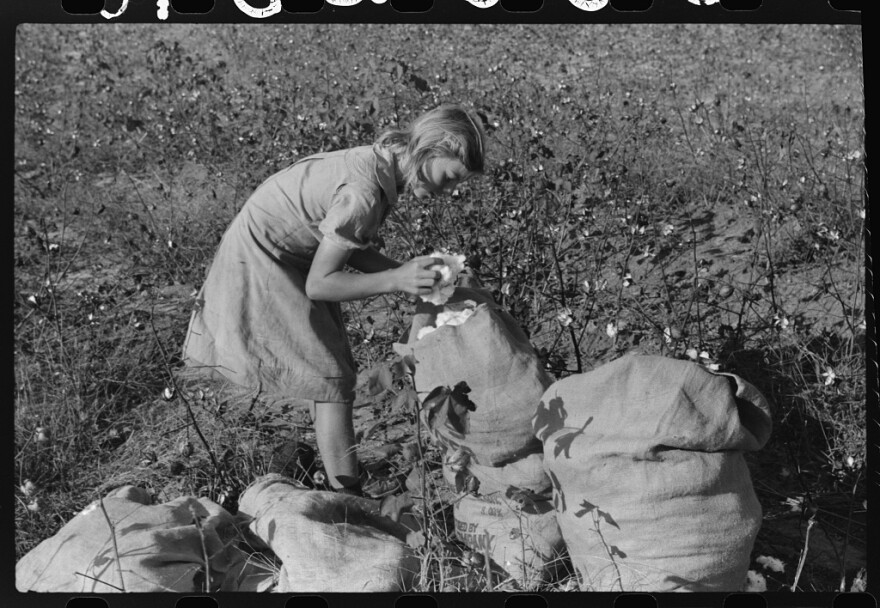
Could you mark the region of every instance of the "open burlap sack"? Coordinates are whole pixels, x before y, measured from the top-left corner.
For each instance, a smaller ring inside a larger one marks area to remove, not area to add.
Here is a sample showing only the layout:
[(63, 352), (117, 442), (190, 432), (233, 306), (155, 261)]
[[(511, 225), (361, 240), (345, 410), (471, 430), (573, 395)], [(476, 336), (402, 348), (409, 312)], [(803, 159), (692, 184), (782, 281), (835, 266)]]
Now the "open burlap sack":
[(278, 475), (268, 475), (251, 484), (239, 499), (239, 515), (251, 519), (250, 530), (266, 542), (283, 564), (276, 592), (386, 592), (407, 590), (419, 566), (418, 560), (405, 542), (410, 529), (379, 515), (378, 502), (332, 492), (309, 490)]
[(616, 591), (734, 591), (742, 589), (748, 569), (750, 555), (763, 513), (756, 498), (743, 452), (761, 449), (771, 435), (771, 411), (767, 402), (754, 387), (736, 376), (715, 374), (694, 363), (653, 356), (627, 356), (587, 373), (556, 381), (543, 396), (534, 421), (536, 434), (544, 443), (544, 464), (553, 482), (558, 521), (583, 590)]
[(393, 345), (399, 355), (413, 355), (415, 359), (415, 384), (423, 397), (436, 388), (442, 386), (453, 388), (463, 381), (471, 391), (466, 395), (475, 406), (473, 411), (449, 413), (436, 417), (430, 427), (435, 436), (448, 447), (468, 449), (477, 465), (499, 466), (540, 451), (541, 447), (531, 431), (531, 420), (540, 397), (552, 381), (528, 339), (514, 319), (494, 302), (487, 291), (459, 286), (446, 304), (446, 310), (472, 299), (477, 305), (473, 315), (460, 325), (441, 327), (417, 340), (420, 329), (435, 324), (437, 316), (444, 308), (423, 302), (419, 303), (406, 342)]
[[(140, 488), (126, 486), (113, 492), (103, 500), (106, 517), (97, 501), (88, 506), (52, 537), (44, 541), (24, 556), (16, 565), (16, 586), (19, 591), (62, 592), (160, 592), (200, 592), (205, 590), (205, 553), (210, 563), (209, 590), (236, 590), (240, 576), (244, 575), (245, 555), (233, 546), (237, 533), (232, 516), (221, 507), (204, 498), (182, 497), (164, 504), (150, 505), (149, 495)], [(115, 528), (116, 545), (115, 549), (107, 516)]]

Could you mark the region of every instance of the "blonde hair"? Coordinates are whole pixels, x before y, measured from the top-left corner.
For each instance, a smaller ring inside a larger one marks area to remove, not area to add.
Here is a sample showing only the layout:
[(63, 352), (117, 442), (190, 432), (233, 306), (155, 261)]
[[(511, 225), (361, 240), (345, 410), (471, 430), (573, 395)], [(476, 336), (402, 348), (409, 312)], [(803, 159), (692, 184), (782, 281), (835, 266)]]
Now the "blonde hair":
[(385, 131), (379, 136), (377, 143), (391, 150), (398, 159), (406, 184), (411, 186), (420, 180), (425, 180), (424, 170), (426, 161), (430, 158), (437, 156), (458, 159), (471, 173), (483, 173), (485, 161), (484, 134), (479, 124), (466, 109), (459, 105), (451, 104), (444, 104), (420, 116), (406, 128), (393, 128)]

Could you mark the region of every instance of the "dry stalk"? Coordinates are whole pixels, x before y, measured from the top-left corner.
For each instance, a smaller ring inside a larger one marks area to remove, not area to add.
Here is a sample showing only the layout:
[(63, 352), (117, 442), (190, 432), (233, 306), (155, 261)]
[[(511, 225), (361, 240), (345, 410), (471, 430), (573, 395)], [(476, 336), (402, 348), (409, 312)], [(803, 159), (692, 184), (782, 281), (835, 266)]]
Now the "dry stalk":
[(794, 580), (791, 586), (791, 591), (796, 591), (799, 580), (805, 563), (809, 545), (809, 540), (811, 528), (816, 524), (815, 515), (812, 515), (808, 521), (807, 527), (805, 535), (804, 547), (801, 552)]
[(522, 576), (524, 583), (529, 582), (529, 578), (528, 567), (532, 564), (527, 564), (525, 537), (522, 520), (522, 512), (518, 510), (517, 515), (521, 545)]
[(87, 579), (106, 585), (118, 591), (122, 592), (126, 591), (124, 589), (116, 586), (112, 584), (101, 580), (95, 577), (90, 576), (77, 571), (73, 573), (77, 576), (80, 576)]
[(598, 514), (594, 511), (592, 515), (596, 532), (599, 536), (607, 555), (615, 570), (616, 578), (616, 583), (619, 585), (621, 593), (625, 591), (622, 583), (622, 576), (618, 565), (611, 550), (600, 529), (600, 523)]
[[(549, 243), (555, 269), (560, 286), (560, 303), (563, 309), (568, 309), (565, 293), (565, 284), (555, 245), (554, 245), (551, 239)], [(577, 373), (583, 373), (583, 366), (582, 357), (579, 346), (578, 339), (574, 329), (570, 323), (567, 328), (573, 347), (576, 360), (577, 369)]]
[(162, 361), (175, 394), (179, 395), (184, 404), (191, 422), (195, 430), (206, 450), (218, 475), (222, 480), (226, 480), (226, 476), (224, 471), (217, 460), (215, 455), (210, 445), (199, 426), (189, 401), (177, 385), (172, 371), (168, 362), (168, 358), (153, 322), (153, 312), (151, 309), (150, 320), (150, 327), (162, 357)]
[[(698, 156), (695, 148), (691, 140), (687, 125), (682, 113), (677, 103), (674, 106), (674, 107), (682, 126), (682, 131), (685, 137), (688, 146), (694, 159), (697, 160)], [(673, 85), (671, 88), (674, 101), (678, 102), (677, 93), (677, 87)]]
[(427, 473), (422, 439), (421, 426), (421, 417), (420, 404), (414, 374), (415, 370), (409, 364), (405, 362), (405, 368), (409, 377), (412, 388), (416, 396), (414, 400), (416, 424), (416, 443), (419, 458), (418, 465), (420, 468), (420, 485), (422, 504), (422, 526), (425, 550), (427, 550), (429, 545), (428, 512), (430, 504), (428, 500), (426, 482)]
[(484, 554), (484, 564), (487, 583), (487, 587), (486, 591), (492, 592), (494, 587), (491, 565), (492, 563), (490, 551), (490, 545), (491, 539), (488, 529), (484, 533), (485, 537)]
[(99, 505), (111, 531), (111, 537), (113, 545), (117, 570), (120, 579), (121, 591), (124, 592), (126, 591), (122, 572), (117, 540), (116, 535), (115, 526), (110, 519), (103, 502), (103, 497), (99, 497)]
[(697, 308), (696, 317), (698, 336), (699, 348), (702, 349), (704, 345), (703, 339), (702, 322), (702, 316), (699, 303), (699, 291), (700, 287), (699, 278), (699, 271), (700, 267), (697, 252), (697, 235), (693, 221), (690, 221), (690, 225), (692, 240), (692, 254), (694, 266), (693, 293), (691, 303), (695, 303)]
[(854, 505), (856, 498), (856, 493), (861, 476), (861, 469), (857, 475), (856, 480), (853, 486), (852, 496), (848, 509), (846, 533), (845, 532), (843, 550), (840, 559), (841, 581), (839, 591), (845, 593), (846, 573), (846, 555), (849, 547), (849, 543)]
[(428, 515), (429, 503), (427, 495), (426, 479), (427, 474), (421, 435), (421, 414), (418, 410), (418, 401), (416, 407), (416, 421), (417, 431), (416, 442), (419, 454), (420, 480), (420, 486), (422, 502), (422, 522), (424, 533), (424, 547), (428, 548)]
[(198, 516), (195, 511), (191, 504), (189, 510), (192, 515), (194, 524), (198, 532), (202, 551), (202, 556), (204, 561), (205, 575), (204, 587), (203, 591), (207, 593), (210, 592), (211, 582), (211, 572), (210, 563), (205, 541), (204, 533), (199, 516)]

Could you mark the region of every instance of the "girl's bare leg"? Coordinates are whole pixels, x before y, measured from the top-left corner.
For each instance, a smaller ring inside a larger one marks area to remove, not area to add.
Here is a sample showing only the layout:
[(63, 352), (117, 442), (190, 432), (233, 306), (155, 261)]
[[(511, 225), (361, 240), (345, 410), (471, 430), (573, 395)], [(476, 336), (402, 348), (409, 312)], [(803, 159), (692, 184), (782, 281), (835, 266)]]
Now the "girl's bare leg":
[(330, 485), (335, 489), (347, 489), (356, 493), (361, 491), (358, 473), (358, 463), (355, 445), (355, 435), (353, 425), (353, 406), (351, 402), (315, 402), (309, 409), (315, 425), (318, 447)]

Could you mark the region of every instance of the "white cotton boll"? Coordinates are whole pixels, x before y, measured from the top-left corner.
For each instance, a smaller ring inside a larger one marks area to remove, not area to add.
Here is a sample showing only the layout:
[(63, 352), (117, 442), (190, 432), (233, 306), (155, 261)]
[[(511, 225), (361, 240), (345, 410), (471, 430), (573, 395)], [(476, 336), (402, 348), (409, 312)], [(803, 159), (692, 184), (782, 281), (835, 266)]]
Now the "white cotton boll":
[(779, 573), (784, 573), (785, 565), (782, 561), (776, 558), (768, 556), (759, 556), (755, 561), (764, 568), (764, 569)]
[(439, 282), (441, 284), (449, 282), (452, 276), (452, 270), (448, 265), (444, 264), (435, 264), (427, 268), (431, 271), (439, 271), (441, 276)]
[(98, 501), (94, 501), (84, 508), (79, 514), (80, 516), (85, 515), (97, 509), (98, 507), (99, 502)]
[(765, 577), (760, 573), (750, 569), (747, 573), (747, 579), (744, 591), (749, 592), (756, 592), (758, 593), (767, 591), (767, 583)]
[(446, 309), (437, 314), (434, 326), (426, 326), (421, 328), (418, 332), (416, 338), (420, 340), (427, 335), (439, 328), (445, 326), (456, 326), (461, 325), (469, 319), (474, 314), (477, 303), (471, 300), (467, 300), (463, 303), (465, 307), (459, 310), (454, 310)]
[(446, 310), (438, 314), (436, 325), (438, 327), (445, 325), (457, 326), (462, 324), (473, 315), (474, 310), (467, 308), (459, 311), (450, 311)]
[(421, 340), (424, 336), (429, 334), (438, 328), (431, 326), (425, 326), (420, 329), (417, 334), (417, 340)]
[(464, 270), (464, 262), (467, 256), (461, 255), (449, 255), (434, 251), (432, 256), (443, 260), (443, 264), (435, 264), (429, 267), (428, 270), (440, 272), (441, 276), (440, 280), (436, 283), (430, 294), (420, 296), (422, 300), (435, 305), (443, 305), (453, 295), (455, 288), (455, 282), (459, 273)]

